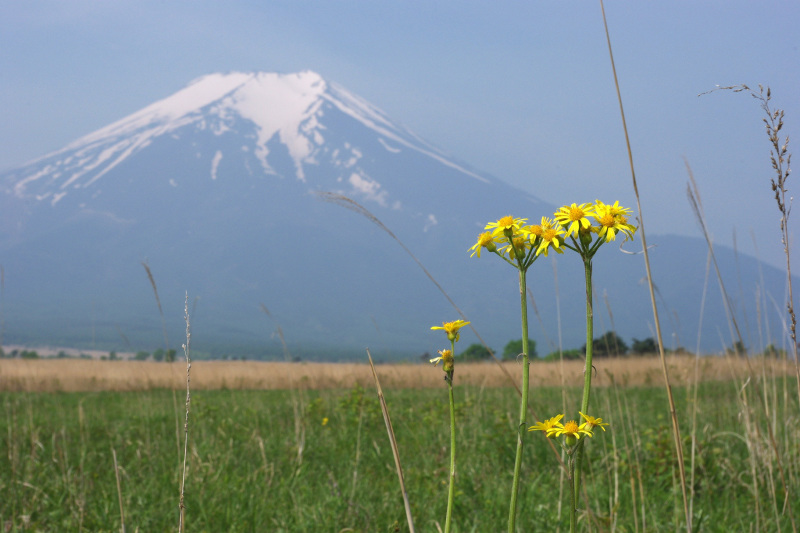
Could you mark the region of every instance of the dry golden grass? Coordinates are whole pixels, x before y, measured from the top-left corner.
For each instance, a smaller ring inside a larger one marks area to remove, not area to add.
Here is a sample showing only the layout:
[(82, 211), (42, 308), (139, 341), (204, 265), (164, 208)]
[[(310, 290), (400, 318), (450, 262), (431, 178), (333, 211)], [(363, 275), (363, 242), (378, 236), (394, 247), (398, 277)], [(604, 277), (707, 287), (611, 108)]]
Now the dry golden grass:
[[(184, 362), (168, 363), (124, 361), (103, 361), (83, 359), (0, 359), (0, 391), (96, 391), (105, 390), (128, 391), (162, 388), (185, 389), (186, 370)], [(368, 364), (338, 363), (313, 363), (200, 361), (192, 363), (192, 389), (283, 389), (296, 388), (313, 389), (350, 388), (357, 384), (372, 388), (373, 382)], [(663, 379), (658, 359), (654, 357), (596, 359), (597, 376), (592, 382), (597, 386), (609, 386), (614, 379), (621, 386), (661, 385)], [(393, 364), (377, 366), (377, 371), (383, 387), (402, 388), (425, 388), (442, 386), (443, 372), (426, 364)], [(492, 387), (509, 386), (508, 380), (495, 363), (457, 363), (455, 378), (457, 385), (472, 385)], [(746, 377), (747, 369), (744, 360), (727, 357), (704, 357), (699, 360), (700, 380), (726, 380)], [(531, 385), (561, 385), (561, 364), (557, 362), (538, 362), (531, 365)], [(684, 385), (691, 381), (696, 360), (689, 356), (670, 356), (667, 361), (674, 385)], [(757, 358), (750, 361), (761, 375), (773, 376), (793, 373), (793, 367), (780, 361)], [(583, 361), (570, 361), (563, 364), (564, 384), (582, 383)], [(519, 375), (517, 363), (505, 363), (512, 375)]]

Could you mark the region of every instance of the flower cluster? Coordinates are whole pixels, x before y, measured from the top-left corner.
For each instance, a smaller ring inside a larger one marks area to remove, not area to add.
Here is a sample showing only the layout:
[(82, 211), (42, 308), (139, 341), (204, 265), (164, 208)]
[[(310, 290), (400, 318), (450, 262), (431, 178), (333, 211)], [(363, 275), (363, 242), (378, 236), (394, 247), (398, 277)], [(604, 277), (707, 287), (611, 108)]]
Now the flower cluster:
[[(471, 255), (480, 257), (483, 250), (496, 255), (518, 270), (523, 341), (528, 339), (528, 323), (526, 289), (528, 268), (542, 255), (547, 256), (551, 250), (563, 255), (565, 249), (578, 253), (584, 264), (587, 302), (586, 327), (588, 341), (585, 360), (584, 389), (580, 410), (581, 421), (571, 420), (562, 423), (563, 413), (530, 426), (528, 431), (541, 431), (550, 439), (563, 438), (560, 443), (568, 458), (568, 474), (570, 482), (570, 532), (577, 531), (577, 502), (579, 498), (585, 437), (594, 437), (593, 429), (599, 428), (604, 431), (608, 424), (581, 411), (588, 411), (592, 372), (592, 334), (593, 330), (592, 299), (592, 259), (603, 244), (613, 241), (621, 234), (624, 242), (633, 238), (637, 228), (627, 221), (632, 209), (620, 206), (618, 202), (607, 204), (597, 200), (593, 203), (574, 203), (562, 206), (553, 213), (552, 218), (544, 216), (529, 223), (527, 218), (520, 218), (509, 215), (487, 224), (474, 245), (470, 247)], [(455, 448), (455, 419), (453, 403), (453, 354), (462, 320), (431, 328), (445, 330), (451, 343), (451, 350), (439, 351), (440, 356), (430, 360), (435, 364), (441, 361), (446, 372), (445, 379), (450, 387), (451, 425), (451, 449)], [(509, 517), (509, 531), (515, 531), (517, 499), (523, 452), (523, 435), (517, 435), (517, 442)], [(520, 428), (526, 425), (529, 383), (529, 359), (527, 355), (527, 343), (525, 349), (520, 400)], [(451, 480), (445, 533), (448, 533), (453, 499), (454, 460), (451, 452)]]
[(446, 333), (447, 337), (451, 344), (451, 349), (438, 350), (439, 356), (429, 360), (436, 366), (441, 361), (443, 369), (446, 374), (446, 379), (451, 382), (454, 370), (454, 358), (455, 344), (460, 338), (459, 330), (471, 322), (460, 319), (450, 322), (443, 322), (441, 326), (437, 326), (431, 327), (431, 330), (442, 330)]
[[(509, 262), (520, 268), (526, 268), (541, 254), (547, 256), (550, 249), (563, 254), (563, 246), (579, 252), (594, 252), (600, 244), (615, 240), (617, 235), (622, 233), (626, 240), (632, 239), (637, 227), (628, 223), (628, 216), (632, 213), (629, 208), (621, 207), (618, 202), (606, 204), (597, 199), (594, 204), (587, 203), (566, 205), (558, 209), (554, 214), (554, 218), (542, 217), (540, 224), (526, 225), (528, 219), (506, 216), (487, 224), (477, 241), (471, 248), (471, 256), (480, 256), (483, 249), (499, 255)], [(566, 244), (565, 239), (572, 239), (573, 245)], [(597, 236), (596, 242), (592, 247), (593, 235)]]
[(545, 433), (548, 438), (565, 437), (565, 443), (570, 447), (575, 445), (579, 439), (583, 436), (593, 437), (593, 429), (598, 427), (604, 431), (609, 424), (603, 422), (602, 418), (598, 418), (580, 413), (581, 417), (585, 420), (580, 425), (574, 420), (561, 424), (560, 421), (565, 415), (560, 414), (552, 418), (537, 423), (529, 428), (528, 431), (541, 431)]

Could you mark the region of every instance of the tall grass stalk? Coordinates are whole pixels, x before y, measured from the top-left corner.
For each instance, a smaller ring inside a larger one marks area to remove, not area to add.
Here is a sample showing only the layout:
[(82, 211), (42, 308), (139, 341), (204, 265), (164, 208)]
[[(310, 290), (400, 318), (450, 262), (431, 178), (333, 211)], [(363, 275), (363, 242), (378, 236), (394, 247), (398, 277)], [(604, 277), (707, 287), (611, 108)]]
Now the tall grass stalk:
[(185, 408), (184, 431), (183, 465), (180, 490), (179, 505), (179, 523), (178, 532), (183, 533), (185, 525), (185, 488), (187, 464), (189, 429), (189, 420), (191, 396), (190, 389), (190, 379), (191, 361), (190, 350), (191, 336), (190, 319), (188, 307), (188, 291), (185, 298), (185, 305), (184, 314), (186, 329), (186, 342), (182, 346), (186, 362), (186, 389)]
[(697, 220), (706, 241), (709, 252), (715, 271), (722, 296), (725, 310), (732, 336), (732, 343), (734, 351), (739, 355), (747, 356), (744, 354), (739, 354), (737, 351), (745, 346), (742, 334), (738, 324), (732, 302), (725, 287), (714, 251), (711, 237), (708, 231), (703, 210), (698, 187), (689, 163), (685, 159), (685, 164), (690, 181), (687, 185), (687, 195), (693, 212)]
[(409, 533), (414, 533), (415, 531), (408, 494), (406, 487), (397, 443), (389, 412), (375, 367), (369, 349), (366, 350), (380, 404), (381, 411), (386, 427), (394, 459), (404, 504), (407, 522), (409, 527)]
[(603, 0), (600, 0), (600, 4), (611, 64), (620, 111), (628, 155), (634, 192), (636, 198), (640, 233), (650, 295), (653, 312), (659, 351), (671, 418), (676, 455), (679, 469), (681, 491), (683, 498), (684, 515), (687, 532), (692, 533), (692, 518), (689, 512), (686, 477), (682, 444), (677, 413), (671, 387), (664, 349), (663, 340), (656, 302), (645, 231), (643, 213), (638, 189), (632, 152), (617, 73), (615, 66), (613, 53)]
[(117, 460), (116, 451), (112, 446), (112, 455), (115, 475), (119, 506), (120, 510), (120, 529), (121, 533), (125, 533), (126, 530), (125, 525), (124, 510), (122, 493), (121, 486), (118, 463)]
[(147, 261), (142, 261), (141, 263), (145, 270), (154, 293), (161, 320), (165, 346), (165, 360), (168, 362), (172, 362), (172, 357), (169, 346), (169, 342), (165, 319), (156, 284), (154, 277)]
[(784, 112), (781, 108), (773, 110), (770, 106), (771, 96), (771, 89), (767, 86), (766, 94), (763, 86), (759, 85), (759, 92), (757, 93), (745, 84), (737, 86), (724, 87), (720, 90), (732, 90), (736, 92), (746, 91), (754, 98), (760, 102), (760, 106), (766, 115), (763, 119), (770, 144), (770, 161), (775, 174), (770, 183), (780, 215), (780, 233), (786, 259), (786, 268), (788, 288), (786, 307), (790, 320), (789, 334), (791, 339), (791, 349), (794, 357), (798, 396), (800, 402), (800, 362), (798, 358), (797, 322), (794, 306), (791, 269), (790, 236), (788, 223), (791, 210), (792, 197), (787, 198), (786, 183), (791, 172), (791, 154), (788, 150), (789, 138), (788, 134), (784, 139), (780, 139), (780, 133), (783, 127)]

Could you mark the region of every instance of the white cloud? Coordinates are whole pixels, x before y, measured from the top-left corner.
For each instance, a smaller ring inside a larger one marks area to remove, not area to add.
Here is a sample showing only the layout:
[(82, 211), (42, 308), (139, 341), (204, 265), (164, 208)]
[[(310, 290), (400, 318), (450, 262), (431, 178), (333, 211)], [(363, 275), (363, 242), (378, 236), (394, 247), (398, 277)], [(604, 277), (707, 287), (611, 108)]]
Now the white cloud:
[(426, 232), (432, 227), (438, 225), (438, 221), (435, 216), (436, 215), (430, 214), (429, 214), (426, 220), (426, 222), (424, 226), (423, 231)]

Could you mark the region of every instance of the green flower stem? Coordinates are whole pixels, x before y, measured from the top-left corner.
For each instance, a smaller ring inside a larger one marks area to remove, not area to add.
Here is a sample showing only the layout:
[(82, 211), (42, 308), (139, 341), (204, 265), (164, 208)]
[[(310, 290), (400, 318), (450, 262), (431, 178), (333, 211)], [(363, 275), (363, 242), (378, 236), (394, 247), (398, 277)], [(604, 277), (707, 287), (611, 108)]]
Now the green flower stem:
[(529, 357), (527, 303), (526, 270), (520, 267), (519, 272), (520, 299), (521, 309), (523, 362), (522, 375), (522, 390), (519, 423), (517, 433), (517, 445), (514, 470), (508, 525), (508, 533), (515, 533), (515, 525), (520, 472), (521, 468), (523, 447), (523, 437), (525, 433), (526, 419), (528, 404), (529, 378)]
[(455, 486), (455, 446), (456, 442), (455, 429), (455, 417), (454, 396), (452, 380), (449, 383), (450, 422), (451, 430), (451, 450), (450, 473), (448, 497), (448, 503), (444, 533), (450, 533), (452, 512), (454, 502)]
[[(593, 304), (592, 281), (592, 267), (591, 258), (584, 258), (586, 293), (586, 333), (587, 337), (586, 346), (584, 378), (584, 387), (581, 408), (582, 413), (587, 414), (590, 397), (592, 372), (593, 368), (592, 364), (593, 348)], [(574, 498), (576, 504), (579, 501), (583, 455), (583, 441), (580, 441), (576, 451), (576, 471), (574, 475)]]
[[(577, 533), (577, 500), (576, 493), (570, 490), (570, 533)], [(571, 481), (575, 479), (575, 457), (570, 454), (568, 461), (569, 480)]]
[[(454, 504), (455, 486), (455, 455), (456, 443), (455, 420), (455, 407), (453, 385), (453, 372), (446, 374), (446, 380), (448, 384), (449, 392), (450, 424), (451, 440), (450, 444), (451, 448), (449, 488), (448, 493), (448, 501), (444, 533), (450, 533), (451, 525), (452, 512)], [(455, 355), (455, 340), (451, 340), (451, 351)]]

